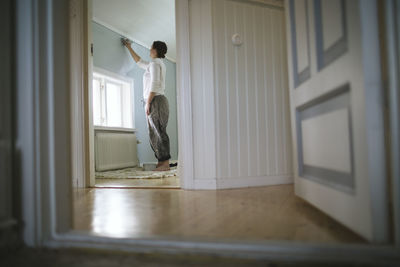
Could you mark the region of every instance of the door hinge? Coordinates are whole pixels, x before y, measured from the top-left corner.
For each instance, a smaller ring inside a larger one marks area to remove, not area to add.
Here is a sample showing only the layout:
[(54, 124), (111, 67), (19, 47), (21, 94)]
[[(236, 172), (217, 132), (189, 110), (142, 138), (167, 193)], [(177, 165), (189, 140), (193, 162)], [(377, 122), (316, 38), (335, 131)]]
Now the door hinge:
[(93, 43), (91, 43), (91, 56), (93, 56)]

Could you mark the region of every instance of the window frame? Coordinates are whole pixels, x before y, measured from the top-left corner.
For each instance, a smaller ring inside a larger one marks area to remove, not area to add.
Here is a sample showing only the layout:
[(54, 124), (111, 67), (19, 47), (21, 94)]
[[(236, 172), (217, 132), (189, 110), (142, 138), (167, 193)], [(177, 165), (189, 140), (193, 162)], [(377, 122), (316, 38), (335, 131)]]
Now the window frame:
[[(101, 114), (100, 121), (105, 124), (98, 125), (94, 124), (94, 119), (93, 122), (93, 127), (98, 128), (98, 127), (111, 129), (115, 128), (131, 130), (135, 130), (135, 115), (134, 80), (129, 77), (120, 75), (104, 69), (97, 67), (93, 67), (93, 74), (92, 79), (94, 80), (96, 79), (100, 81), (100, 108)], [(121, 90), (122, 95), (125, 84), (130, 86), (130, 95), (131, 101), (130, 110), (132, 121), (131, 127), (123, 127), (124, 119), (123, 105), (122, 96), (120, 100), (121, 102), (121, 126), (108, 126), (107, 113), (107, 82), (118, 86), (122, 85)], [(92, 95), (94, 90), (92, 88)], [(93, 113), (93, 107), (91, 111)]]

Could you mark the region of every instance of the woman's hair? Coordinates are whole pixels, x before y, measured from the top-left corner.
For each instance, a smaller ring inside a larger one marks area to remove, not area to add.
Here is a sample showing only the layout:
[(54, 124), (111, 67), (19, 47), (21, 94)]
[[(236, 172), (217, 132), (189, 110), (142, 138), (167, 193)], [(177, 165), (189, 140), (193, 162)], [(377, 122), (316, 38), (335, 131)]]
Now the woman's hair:
[(154, 41), (151, 47), (157, 51), (157, 56), (160, 58), (165, 58), (165, 54), (167, 53), (167, 46), (165, 42), (159, 41)]

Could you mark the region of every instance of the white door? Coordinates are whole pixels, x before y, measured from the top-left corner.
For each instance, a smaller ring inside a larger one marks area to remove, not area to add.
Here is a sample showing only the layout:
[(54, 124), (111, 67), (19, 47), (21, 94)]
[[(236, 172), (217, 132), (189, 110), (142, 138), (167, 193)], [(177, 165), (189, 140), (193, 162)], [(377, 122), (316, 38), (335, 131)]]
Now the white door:
[(383, 127), (382, 96), (379, 56), (379, 44), (376, 1), (312, 0), (286, 0), (286, 12), (292, 128), (295, 147), (295, 190), (296, 194), (368, 240), (376, 242), (387, 242), (387, 222), (386, 183)]

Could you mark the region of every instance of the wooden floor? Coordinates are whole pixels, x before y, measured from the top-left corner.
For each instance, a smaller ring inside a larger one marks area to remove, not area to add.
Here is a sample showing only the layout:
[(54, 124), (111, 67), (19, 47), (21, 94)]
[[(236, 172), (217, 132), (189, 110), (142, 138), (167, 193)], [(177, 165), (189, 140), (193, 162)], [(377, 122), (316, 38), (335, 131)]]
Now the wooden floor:
[(177, 237), (203, 237), (251, 240), (286, 240), (334, 243), (340, 242), (351, 243), (364, 243), (365, 241), (318, 210), (294, 195), (293, 185), (281, 185), (275, 186), (252, 188), (209, 191), (189, 191), (177, 189), (87, 189), (75, 191), (74, 212), (74, 229), (83, 230), (99, 235), (113, 237), (141, 238), (158, 236)]
[(123, 188), (136, 187), (145, 188), (149, 187), (150, 188), (156, 187), (171, 188), (180, 188), (179, 178), (175, 176), (171, 177), (158, 178), (146, 179), (115, 179), (117, 178), (108, 179), (104, 178), (100, 179), (96, 179), (95, 187), (102, 187)]

